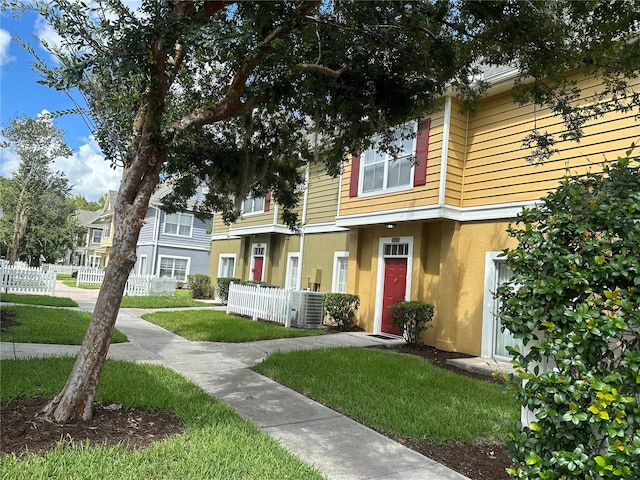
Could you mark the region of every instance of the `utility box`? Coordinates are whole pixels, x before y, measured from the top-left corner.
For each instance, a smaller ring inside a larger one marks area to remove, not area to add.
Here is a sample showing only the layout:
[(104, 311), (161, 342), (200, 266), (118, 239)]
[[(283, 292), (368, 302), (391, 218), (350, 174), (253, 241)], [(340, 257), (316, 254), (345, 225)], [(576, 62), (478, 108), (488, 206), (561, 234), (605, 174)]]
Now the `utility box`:
[(290, 294), (290, 325), (300, 327), (322, 328), (323, 323), (323, 301), (324, 293), (308, 291), (292, 291)]

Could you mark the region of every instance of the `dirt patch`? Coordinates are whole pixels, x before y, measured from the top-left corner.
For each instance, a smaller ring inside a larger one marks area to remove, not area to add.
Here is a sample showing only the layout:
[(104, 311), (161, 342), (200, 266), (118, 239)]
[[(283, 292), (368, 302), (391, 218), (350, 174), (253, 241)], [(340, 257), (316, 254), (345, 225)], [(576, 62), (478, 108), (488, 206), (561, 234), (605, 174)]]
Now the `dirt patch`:
[(2, 428), (0, 445), (2, 453), (14, 453), (18, 455), (26, 451), (43, 453), (52, 449), (60, 442), (65, 445), (78, 446), (87, 442), (94, 445), (101, 444), (112, 446), (120, 443), (129, 448), (140, 449), (166, 437), (183, 433), (182, 423), (174, 413), (168, 412), (125, 411), (120, 405), (94, 405), (93, 419), (86, 421), (77, 421), (62, 425), (57, 424), (44, 419), (41, 413), (51, 399), (42, 397), (32, 399), (18, 398), (1, 408)]
[(0, 332), (5, 332), (7, 328), (20, 325), (20, 323), (16, 319), (16, 313), (10, 310), (0, 309)]

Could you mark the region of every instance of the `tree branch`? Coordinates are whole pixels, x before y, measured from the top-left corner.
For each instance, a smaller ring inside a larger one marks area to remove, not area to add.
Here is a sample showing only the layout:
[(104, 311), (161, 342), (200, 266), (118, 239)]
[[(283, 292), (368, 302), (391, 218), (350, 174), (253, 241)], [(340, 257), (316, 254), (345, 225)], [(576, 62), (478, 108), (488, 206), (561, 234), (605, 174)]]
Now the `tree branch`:
[(301, 3), (297, 8), (295, 14), (288, 24), (282, 24), (273, 29), (256, 47), (252, 52), (248, 53), (235, 74), (223, 99), (218, 105), (208, 108), (193, 111), (168, 127), (164, 133), (165, 139), (170, 139), (179, 132), (192, 128), (214, 123), (248, 113), (267, 97), (258, 95), (243, 102), (241, 97), (246, 87), (249, 78), (256, 68), (274, 49), (274, 42), (283, 38), (306, 20), (308, 14), (322, 2), (318, 0), (309, 0)]
[(338, 70), (334, 70), (328, 67), (316, 64), (310, 64), (305, 63), (297, 65), (297, 68), (301, 70), (312, 71), (320, 74), (334, 79), (338, 79), (342, 75), (350, 70), (348, 66), (344, 66)]

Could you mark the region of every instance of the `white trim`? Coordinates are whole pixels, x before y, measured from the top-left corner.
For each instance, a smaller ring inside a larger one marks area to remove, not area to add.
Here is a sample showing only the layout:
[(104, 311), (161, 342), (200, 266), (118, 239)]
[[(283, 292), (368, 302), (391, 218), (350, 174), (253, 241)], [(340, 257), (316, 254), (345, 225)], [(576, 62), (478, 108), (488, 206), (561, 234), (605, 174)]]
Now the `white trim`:
[(474, 221), (500, 219), (511, 219), (518, 215), (524, 207), (532, 207), (540, 204), (540, 201), (521, 201), (482, 206), (468, 207), (457, 207), (446, 205), (441, 206), (433, 205), (408, 209), (400, 209), (342, 216), (336, 217), (336, 226), (341, 227), (348, 227), (409, 221), (439, 219), (446, 219), (458, 221)]
[[(175, 237), (186, 238), (192, 238), (193, 234), (194, 224), (194, 215), (189, 213), (181, 212), (168, 213), (164, 212), (164, 216), (162, 224), (162, 231), (163, 235)], [(170, 233), (166, 232), (167, 217), (170, 215), (178, 215), (178, 220), (176, 233)], [(190, 219), (189, 234), (185, 235), (179, 233), (180, 231), (181, 221), (182, 217), (186, 217)]]
[[(376, 284), (376, 296), (374, 316), (374, 334), (381, 334), (382, 310), (384, 291), (384, 275), (385, 271), (384, 250), (384, 245), (392, 243), (408, 243), (408, 251), (406, 256), (407, 260), (407, 273), (405, 291), (405, 301), (410, 300), (411, 288), (412, 284), (413, 252), (414, 236), (405, 236), (403, 237), (380, 237), (379, 240), (377, 277)], [(397, 239), (397, 242), (392, 242), (393, 239)]]
[(256, 255), (254, 255), (255, 248), (263, 248), (264, 252), (262, 256), (263, 260), (262, 267), (261, 277), (258, 281), (264, 281), (266, 268), (267, 248), (267, 243), (251, 243), (251, 252), (250, 275), (249, 280), (254, 280), (253, 275), (255, 267), (255, 261)]
[[(285, 284), (284, 289), (300, 290), (301, 272), (301, 254), (298, 252), (289, 252), (287, 255), (287, 260), (285, 276)], [(294, 285), (290, 286), (288, 284), (291, 273), (291, 261), (293, 258), (297, 258), (297, 267), (296, 278), (292, 280)]]
[(264, 225), (254, 226), (249, 227), (233, 228), (227, 233), (223, 234), (225, 239), (230, 237), (228, 236), (246, 236), (250, 235), (270, 233), (291, 234), (295, 233), (288, 227), (283, 225), (273, 224), (268, 224)]
[[(337, 288), (339, 280), (338, 272), (338, 260), (341, 258), (346, 258), (348, 263), (349, 255), (349, 251), (335, 251), (334, 254), (333, 268), (332, 277), (332, 283), (331, 292), (338, 292), (338, 288)], [(348, 266), (347, 269), (348, 271)]]
[(325, 222), (327, 223), (322, 223), (310, 225), (304, 225), (304, 232), (308, 234), (313, 233), (334, 233), (345, 232), (350, 229), (342, 227), (337, 227), (334, 222)]
[[(190, 273), (190, 269), (191, 257), (186, 257), (171, 255), (159, 255), (158, 258), (157, 271), (156, 275), (160, 277), (160, 273), (162, 260), (166, 258), (176, 260), (187, 260), (187, 263), (185, 271), (185, 276), (184, 280), (178, 279), (180, 281), (186, 282), (187, 278)], [(175, 261), (174, 263), (173, 269), (175, 272)]]
[(233, 271), (231, 276), (229, 277), (235, 277), (235, 273), (237, 261), (236, 254), (219, 254), (218, 265), (217, 277), (220, 278), (222, 275), (222, 260), (226, 258), (230, 258), (233, 259)]
[(445, 196), (447, 172), (448, 160), (448, 152), (450, 137), (451, 109), (452, 101), (450, 96), (447, 96), (445, 102), (443, 131), (440, 176), (438, 198), (439, 205), (445, 205)]
[(228, 233), (212, 234), (211, 237), (211, 241), (219, 241), (233, 239), (240, 239), (243, 237), (239, 235), (233, 235), (227, 232)]
[(495, 300), (493, 296), (493, 291), (496, 287), (497, 279), (497, 273), (496, 262), (499, 258), (502, 252), (492, 251), (487, 251), (485, 255), (484, 290), (482, 317), (481, 358), (492, 358), (493, 356), (495, 333), (495, 324), (494, 311)]
[[(148, 255), (146, 254), (141, 254), (138, 258), (139, 264), (138, 262), (137, 274), (140, 275), (146, 275), (146, 269), (148, 261)], [(142, 268), (144, 263), (144, 267), (144, 272)]]
[(415, 156), (417, 137), (416, 133), (418, 129), (417, 122), (413, 121), (400, 125), (394, 129), (395, 132), (404, 130), (406, 125), (407, 130), (411, 129), (413, 133), (413, 138), (411, 151), (406, 155), (395, 159), (391, 158), (389, 154), (385, 153), (383, 181), (383, 187), (378, 189), (367, 192), (363, 191), (364, 176), (367, 165), (365, 165), (365, 152), (369, 150), (377, 151), (375, 148), (375, 139), (373, 145), (360, 154), (360, 165), (358, 183), (358, 197), (366, 197), (382, 195), (411, 190), (414, 188), (415, 167), (415, 163), (412, 163), (407, 184), (400, 185), (390, 188), (385, 185), (388, 183), (388, 174), (389, 166), (391, 162), (400, 160), (400, 158), (406, 158), (411, 159), (412, 156)]
[(159, 247), (174, 248), (187, 251), (209, 251), (209, 246), (207, 245), (197, 246), (199, 245), (192, 245), (184, 243), (175, 243), (159, 242), (155, 244), (144, 242), (146, 243), (138, 243), (137, 246), (151, 246), (156, 245)]

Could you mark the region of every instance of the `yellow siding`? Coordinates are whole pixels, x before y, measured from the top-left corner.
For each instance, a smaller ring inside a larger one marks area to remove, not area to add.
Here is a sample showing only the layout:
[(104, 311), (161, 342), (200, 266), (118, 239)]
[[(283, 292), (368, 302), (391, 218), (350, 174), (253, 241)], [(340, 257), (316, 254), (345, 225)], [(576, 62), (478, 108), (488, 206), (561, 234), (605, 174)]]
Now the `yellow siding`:
[(308, 192), (308, 202), (306, 216), (306, 224), (309, 225), (321, 223), (329, 223), (334, 222), (337, 214), (339, 185), (340, 179), (328, 176), (323, 165), (315, 165), (310, 168)]
[(429, 140), (429, 151), (427, 163), (427, 181), (426, 185), (398, 192), (360, 197), (349, 197), (349, 185), (351, 170), (351, 163), (345, 164), (345, 172), (342, 178), (342, 184), (340, 210), (340, 216), (377, 212), (389, 210), (404, 209), (437, 204), (438, 198), (442, 148), (443, 120), (443, 112), (431, 116), (431, 122)]
[[(558, 186), (559, 181), (567, 174), (582, 174), (589, 170), (597, 171), (601, 168), (600, 164), (604, 159), (613, 160), (625, 151), (638, 137), (638, 125), (631, 113), (611, 112), (596, 120), (589, 122), (583, 130), (584, 136), (579, 143), (568, 141), (559, 141), (556, 146), (560, 153), (540, 165), (528, 163), (525, 158), (531, 151), (521, 145), (524, 139), (535, 127), (541, 132), (560, 133), (566, 130), (561, 118), (552, 116), (548, 109), (535, 108), (531, 105), (519, 107), (512, 99), (509, 92), (485, 100), (479, 112), (470, 120), (467, 156), (464, 173), (463, 207), (518, 201), (536, 200)], [(599, 87), (593, 79), (580, 79), (579, 86), (591, 91)], [(583, 103), (590, 102), (592, 98), (586, 98)], [(635, 82), (635, 88), (640, 87), (640, 82)]]

